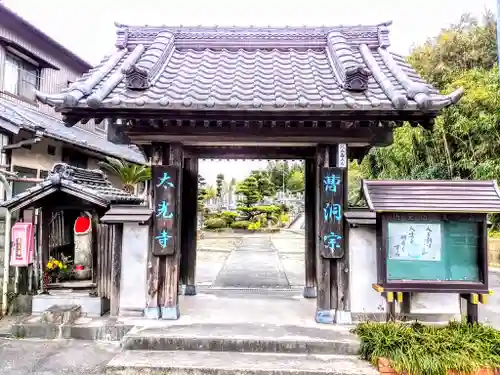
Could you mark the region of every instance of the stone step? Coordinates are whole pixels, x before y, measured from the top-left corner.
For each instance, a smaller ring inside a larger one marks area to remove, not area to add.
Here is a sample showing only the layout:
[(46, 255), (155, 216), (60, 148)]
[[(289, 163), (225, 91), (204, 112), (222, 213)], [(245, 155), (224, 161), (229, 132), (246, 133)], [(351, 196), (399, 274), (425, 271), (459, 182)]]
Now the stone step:
[(255, 353), (207, 352), (203, 351), (124, 351), (112, 359), (106, 367), (106, 375), (163, 375), (167, 374), (184, 375), (231, 375), (235, 374), (264, 375), (374, 375), (379, 374), (369, 363), (361, 360), (354, 356), (333, 355)]
[(320, 329), (313, 327), (263, 325), (253, 324), (205, 324), (199, 325), (195, 324), (188, 326), (177, 326), (173, 325), (167, 328), (150, 328), (138, 331), (132, 330), (122, 338), (122, 347), (127, 350), (146, 350), (167, 351), (172, 350), (230, 352), (285, 353), (301, 353), (355, 355), (359, 352), (359, 340), (347, 330)]

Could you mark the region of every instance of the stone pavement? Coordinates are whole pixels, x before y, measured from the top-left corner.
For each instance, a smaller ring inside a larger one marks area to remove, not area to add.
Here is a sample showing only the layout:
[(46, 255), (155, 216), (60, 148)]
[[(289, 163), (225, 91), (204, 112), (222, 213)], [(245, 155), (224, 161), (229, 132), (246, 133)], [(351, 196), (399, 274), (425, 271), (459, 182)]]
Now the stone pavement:
[(304, 283), (304, 237), (294, 232), (235, 234), (232, 243), (235, 244), (230, 251), (226, 245), (229, 240), (221, 236), (221, 247), (215, 238), (210, 249), (205, 246), (206, 239), (201, 241), (198, 247), (198, 255), (196, 275), (198, 287), (209, 287), (215, 289), (254, 289), (258, 288), (277, 289), (299, 289)]
[(106, 364), (120, 351), (119, 343), (109, 343), (89, 341), (67, 340), (7, 339), (0, 339), (0, 374), (5, 375), (70, 375), (83, 374), (87, 375), (96, 374), (103, 375)]
[(489, 324), (497, 329), (500, 329), (500, 269), (494, 269), (489, 272), (489, 286), (493, 291), (493, 295), (489, 297), (488, 304), (484, 305), (479, 305), (479, 317), (481, 321)]

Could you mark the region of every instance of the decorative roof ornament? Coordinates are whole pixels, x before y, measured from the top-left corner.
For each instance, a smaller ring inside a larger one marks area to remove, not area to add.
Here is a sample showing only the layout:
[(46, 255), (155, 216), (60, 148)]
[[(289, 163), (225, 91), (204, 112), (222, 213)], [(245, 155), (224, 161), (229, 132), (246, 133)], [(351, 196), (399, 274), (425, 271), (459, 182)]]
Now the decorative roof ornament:
[(132, 65), (130, 68), (125, 71), (126, 87), (131, 90), (145, 90), (149, 88), (149, 75), (147, 70), (140, 67), (136, 65)]
[(365, 68), (365, 66), (361, 64), (347, 68), (345, 71), (345, 77), (344, 88), (350, 91), (359, 92), (364, 91), (368, 89), (368, 81), (371, 75), (371, 71)]

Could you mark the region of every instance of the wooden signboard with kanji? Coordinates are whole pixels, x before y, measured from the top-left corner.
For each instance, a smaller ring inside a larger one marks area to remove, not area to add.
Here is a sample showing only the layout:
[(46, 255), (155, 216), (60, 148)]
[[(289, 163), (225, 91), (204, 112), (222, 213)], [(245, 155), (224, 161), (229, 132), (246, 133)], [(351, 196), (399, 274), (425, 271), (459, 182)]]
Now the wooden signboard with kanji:
[(344, 254), (344, 240), (343, 209), (344, 207), (343, 202), (343, 170), (340, 168), (332, 167), (330, 168), (322, 168), (320, 193), (319, 198), (319, 207), (320, 211), (319, 216), (320, 253), (323, 258), (342, 258)]
[(177, 237), (177, 229), (180, 224), (176, 196), (177, 198), (178, 181), (179, 169), (175, 166), (169, 166), (153, 165), (152, 170), (153, 196), (154, 207), (153, 228), (153, 255), (158, 256), (174, 254), (180, 241)]

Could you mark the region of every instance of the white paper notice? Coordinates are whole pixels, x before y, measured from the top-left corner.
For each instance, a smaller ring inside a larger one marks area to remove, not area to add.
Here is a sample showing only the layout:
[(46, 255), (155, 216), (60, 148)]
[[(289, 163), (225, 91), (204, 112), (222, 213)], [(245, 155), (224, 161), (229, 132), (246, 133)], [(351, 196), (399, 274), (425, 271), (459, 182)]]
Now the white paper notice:
[(388, 230), (389, 254), (389, 259), (396, 260), (441, 261), (441, 224), (437, 223), (409, 223), (388, 223)]

